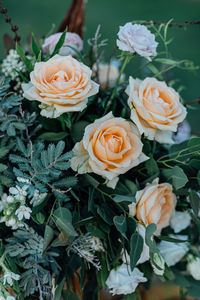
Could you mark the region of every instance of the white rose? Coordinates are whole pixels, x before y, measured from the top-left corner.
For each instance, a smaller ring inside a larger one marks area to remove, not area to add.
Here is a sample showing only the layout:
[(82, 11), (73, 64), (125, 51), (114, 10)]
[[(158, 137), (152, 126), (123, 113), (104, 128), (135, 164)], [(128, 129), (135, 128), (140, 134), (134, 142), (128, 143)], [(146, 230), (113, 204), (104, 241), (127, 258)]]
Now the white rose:
[[(161, 241), (159, 245), (158, 244), (158, 248), (161, 254), (164, 258), (168, 266), (173, 266), (177, 263), (184, 257), (188, 250), (188, 248), (187, 243), (176, 243), (164, 241)], [(175, 238), (181, 240), (187, 240), (188, 238), (187, 236), (183, 235), (170, 235), (170, 237)]]
[(178, 233), (185, 229), (189, 226), (191, 221), (191, 217), (189, 213), (187, 211), (183, 212), (175, 211), (172, 215), (172, 216), (170, 220), (170, 225), (172, 229), (173, 229), (175, 233)]
[[(76, 56), (76, 55), (75, 51), (71, 48), (68, 46), (71, 46), (77, 50), (80, 51), (82, 51), (83, 47), (83, 42), (79, 35), (75, 33), (67, 32), (65, 36), (65, 40), (63, 45), (59, 51), (59, 54), (64, 56), (71, 55)], [(48, 49), (49, 49), (50, 56), (52, 54), (55, 48), (55, 47), (59, 40), (62, 34), (62, 32), (57, 33), (53, 34), (44, 40), (44, 43), (42, 47), (44, 53), (47, 53)]]
[(136, 52), (136, 53), (149, 59), (151, 56), (155, 56), (157, 53), (156, 54), (156, 49), (158, 44), (155, 40), (155, 35), (150, 32), (144, 25), (137, 24), (133, 24), (129, 22), (124, 25), (125, 26), (120, 26), (120, 29), (118, 33), (117, 45), (120, 50), (125, 51), (132, 53)]
[(200, 258), (198, 257), (194, 257), (194, 256), (190, 254), (189, 256), (188, 254), (187, 260), (188, 258), (187, 270), (192, 277), (196, 280), (200, 280)]
[(145, 282), (148, 280), (142, 275), (144, 275), (138, 268), (134, 268), (132, 272), (129, 265), (123, 264), (116, 269), (111, 270), (111, 271), (106, 281), (106, 284), (110, 290), (110, 291), (113, 295), (118, 295), (123, 294), (125, 295), (133, 293), (140, 282)]

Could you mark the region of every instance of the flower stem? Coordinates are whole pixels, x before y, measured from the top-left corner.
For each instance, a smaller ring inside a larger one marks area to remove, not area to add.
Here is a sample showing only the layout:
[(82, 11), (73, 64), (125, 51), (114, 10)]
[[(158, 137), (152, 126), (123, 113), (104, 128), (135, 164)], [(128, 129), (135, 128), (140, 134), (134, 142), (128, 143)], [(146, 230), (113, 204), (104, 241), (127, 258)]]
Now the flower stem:
[(120, 81), (122, 75), (127, 65), (133, 56), (135, 56), (135, 54), (128, 54), (127, 56), (126, 54), (124, 61), (120, 70), (119, 76), (118, 77), (114, 88), (110, 98), (107, 103), (107, 106), (105, 110), (105, 115), (109, 109), (111, 105), (112, 101), (116, 95), (117, 91)]
[(62, 114), (59, 118), (60, 122), (61, 122), (61, 126), (63, 131), (66, 131), (66, 126), (65, 122), (64, 117)]
[(135, 292), (136, 298), (136, 300), (142, 300), (140, 291), (139, 287), (138, 287)]

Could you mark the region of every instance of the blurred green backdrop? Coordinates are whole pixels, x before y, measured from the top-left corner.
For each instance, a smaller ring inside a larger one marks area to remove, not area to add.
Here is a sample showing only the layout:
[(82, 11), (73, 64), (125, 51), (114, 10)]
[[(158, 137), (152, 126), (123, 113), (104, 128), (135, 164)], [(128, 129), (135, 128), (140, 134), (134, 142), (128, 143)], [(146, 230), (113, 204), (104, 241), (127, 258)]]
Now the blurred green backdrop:
[[(200, 19), (200, 0), (107, 0), (88, 0), (86, 4), (86, 12), (85, 39), (93, 36), (98, 24), (102, 25), (101, 29), (103, 34), (103, 38), (108, 38), (109, 42), (106, 51), (109, 56), (116, 41), (116, 35), (120, 25), (124, 25), (126, 22), (136, 20), (146, 20), (167, 21), (172, 18), (176, 22), (183, 23), (186, 21), (194, 21)], [(20, 34), (25, 42), (28, 34), (33, 31), (37, 35), (45, 35), (50, 29), (53, 23), (59, 25), (64, 17), (72, 0), (3, 0), (10, 16), (12, 17), (13, 23), (18, 25), (20, 29)], [(196, 65), (200, 65), (200, 25), (191, 25), (186, 29), (175, 27), (169, 28), (169, 35), (175, 39), (170, 46), (170, 52), (174, 58), (192, 60)], [(180, 78), (180, 85), (185, 85), (185, 90), (181, 93), (185, 101), (193, 100), (200, 96), (200, 70), (194, 73), (186, 72), (187, 71), (175, 71), (171, 74), (173, 78)], [(189, 122), (192, 126), (192, 130), (196, 132), (200, 131), (199, 110), (194, 110), (190, 109), (188, 115)], [(4, 52), (2, 40), (3, 33), (9, 32), (8, 25), (4, 23), (3, 16), (0, 14), (0, 58), (4, 57)], [(128, 72), (131, 73), (130, 66)]]

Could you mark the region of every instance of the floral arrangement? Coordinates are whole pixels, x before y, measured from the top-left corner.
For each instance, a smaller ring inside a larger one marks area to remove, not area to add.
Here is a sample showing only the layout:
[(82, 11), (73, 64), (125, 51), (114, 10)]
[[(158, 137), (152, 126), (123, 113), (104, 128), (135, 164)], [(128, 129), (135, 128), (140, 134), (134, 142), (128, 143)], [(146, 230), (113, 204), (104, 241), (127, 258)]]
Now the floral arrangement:
[[(112, 295), (122, 295), (124, 300), (139, 299), (142, 289), (149, 289), (156, 276), (164, 281), (171, 281), (180, 286), (180, 296), (183, 300), (187, 294), (197, 298), (200, 294), (200, 201), (199, 197), (200, 181), (200, 138), (190, 135), (190, 130), (186, 122), (187, 108), (181, 96), (181, 90), (171, 70), (178, 68), (190, 71), (197, 69), (191, 61), (172, 58), (168, 50), (168, 29), (172, 21), (158, 26), (152, 22), (141, 22), (137, 21), (120, 27), (116, 41), (116, 48), (107, 64), (104, 57), (107, 41), (101, 39), (99, 26), (93, 38), (84, 42), (77, 33), (65, 31), (37, 39), (32, 35), (31, 48), (26, 53), (20, 45), (18, 35), (15, 49), (11, 49), (0, 65), (0, 212), (0, 300), (29, 299), (99, 299), (101, 288), (107, 288)], [(128, 79), (125, 73), (125, 67), (132, 62), (133, 71)], [(7, 14), (7, 9), (2, 9), (2, 14)], [(87, 43), (88, 50), (82, 49)]]

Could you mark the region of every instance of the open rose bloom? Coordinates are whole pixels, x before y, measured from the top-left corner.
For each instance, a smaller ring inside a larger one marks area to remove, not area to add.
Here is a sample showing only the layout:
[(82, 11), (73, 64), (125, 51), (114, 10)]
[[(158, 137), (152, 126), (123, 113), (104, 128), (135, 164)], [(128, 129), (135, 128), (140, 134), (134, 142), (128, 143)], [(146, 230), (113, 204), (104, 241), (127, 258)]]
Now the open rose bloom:
[(143, 80), (135, 79), (131, 77), (129, 79), (129, 86), (127, 87), (126, 92), (129, 96), (128, 103), (130, 107), (131, 111), (131, 117), (132, 121), (136, 124), (139, 130), (140, 134), (144, 134), (149, 140), (155, 140), (161, 143), (173, 143), (172, 137), (172, 133), (177, 131), (178, 124), (184, 120), (187, 114), (186, 109), (180, 102), (179, 95), (173, 88), (167, 86), (165, 82), (160, 81), (154, 78), (147, 78)]
[(107, 115), (97, 120), (92, 124), (87, 126), (82, 141), (76, 144), (74, 148), (74, 156), (71, 161), (71, 165), (72, 169), (81, 173), (93, 172), (102, 176), (107, 180), (110, 187), (115, 187), (119, 175), (124, 173), (149, 158), (142, 152), (143, 145), (138, 131), (134, 124), (122, 118), (115, 118), (110, 112)]
[(132, 53), (136, 53), (135, 52), (141, 56), (143, 56), (150, 60), (151, 55), (152, 56), (156, 56), (156, 49), (158, 44), (155, 40), (155, 35), (150, 32), (144, 25), (137, 24), (133, 24), (129, 22), (124, 25), (125, 26), (120, 26), (120, 31), (119, 29), (118, 36), (117, 45), (120, 50)]
[(23, 84), (24, 97), (29, 100), (36, 100), (42, 103), (41, 108), (42, 108), (41, 115), (50, 118), (56, 118), (65, 112), (82, 111), (87, 105), (88, 97), (89, 97), (98, 93), (99, 85), (91, 80), (92, 71), (87, 66), (70, 56), (64, 56), (56, 55), (46, 62), (42, 62), (36, 63), (34, 69), (30, 74), (31, 81), (27, 84)]
[[(79, 51), (82, 51), (83, 47), (83, 42), (79, 35), (75, 33), (67, 32), (65, 36), (65, 40), (63, 45), (59, 51), (59, 55), (65, 55), (65, 56), (69, 55), (76, 56), (76, 53), (71, 47)], [(44, 53), (46, 54), (48, 51), (49, 50), (50, 55), (52, 54), (62, 34), (62, 32), (61, 32), (50, 35), (48, 38), (45, 39), (43, 44), (42, 47)]]
[(147, 226), (148, 225), (153, 223), (157, 225), (157, 229), (156, 234), (159, 235), (162, 229), (169, 225), (169, 221), (171, 216), (174, 211), (176, 203), (176, 197), (172, 190), (172, 186), (168, 183), (163, 183), (159, 184), (156, 178), (151, 184), (147, 184), (145, 188), (141, 190), (136, 193), (136, 200), (137, 204), (136, 209), (136, 216), (138, 220)]

